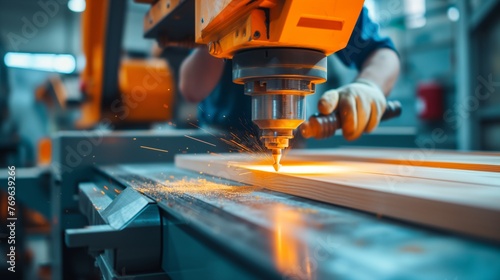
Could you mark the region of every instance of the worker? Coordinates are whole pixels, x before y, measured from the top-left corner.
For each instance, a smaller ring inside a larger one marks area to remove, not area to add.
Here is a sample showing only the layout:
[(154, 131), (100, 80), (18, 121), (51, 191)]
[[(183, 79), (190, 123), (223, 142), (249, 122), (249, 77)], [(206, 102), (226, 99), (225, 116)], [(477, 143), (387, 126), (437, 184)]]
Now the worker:
[[(339, 59), (347, 66), (358, 70), (358, 76), (353, 82), (339, 88), (326, 91), (318, 101), (318, 111), (323, 114), (329, 114), (338, 109), (343, 135), (348, 140), (355, 140), (365, 132), (371, 132), (376, 128), (386, 107), (386, 97), (391, 91), (397, 79), (400, 69), (399, 57), (391, 40), (380, 35), (378, 25), (371, 20), (367, 10), (365, 6), (362, 11), (346, 48), (336, 53)], [(185, 98), (191, 102), (200, 102), (199, 120), (201, 124), (221, 128), (235, 132), (242, 130), (247, 130), (251, 121), (251, 97), (243, 94), (243, 86), (232, 83), (232, 73), (231, 62), (216, 58), (210, 55), (206, 47), (201, 47), (194, 50), (183, 62), (180, 69), (179, 88)]]

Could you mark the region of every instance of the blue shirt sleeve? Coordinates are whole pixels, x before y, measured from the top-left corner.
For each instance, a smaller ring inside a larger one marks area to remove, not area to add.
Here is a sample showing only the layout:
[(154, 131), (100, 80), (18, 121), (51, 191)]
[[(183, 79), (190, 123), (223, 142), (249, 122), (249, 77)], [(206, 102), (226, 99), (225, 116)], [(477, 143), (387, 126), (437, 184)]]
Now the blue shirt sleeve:
[(336, 53), (340, 60), (347, 66), (351, 68), (356, 67), (359, 71), (365, 61), (373, 51), (383, 48), (388, 48), (397, 52), (391, 39), (387, 37), (382, 37), (379, 32), (379, 26), (369, 18), (367, 7), (363, 7), (350, 39), (346, 47), (342, 50)]

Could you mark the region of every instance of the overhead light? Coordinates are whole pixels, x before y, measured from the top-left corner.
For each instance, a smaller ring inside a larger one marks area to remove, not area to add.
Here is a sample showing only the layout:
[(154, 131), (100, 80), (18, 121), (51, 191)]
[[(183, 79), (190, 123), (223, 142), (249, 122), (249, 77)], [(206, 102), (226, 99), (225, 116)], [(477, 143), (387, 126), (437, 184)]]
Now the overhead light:
[(68, 7), (71, 11), (79, 13), (85, 11), (86, 5), (86, 1), (84, 0), (69, 0), (68, 5)]
[(406, 24), (407, 28), (412, 29), (420, 28), (426, 25), (426, 0), (405, 0), (404, 4), (406, 19)]
[(456, 7), (453, 6), (448, 9), (447, 14), (449, 19), (454, 22), (458, 21), (460, 18), (460, 13), (457, 7)]
[(44, 54), (28, 53), (8, 52), (4, 58), (5, 65), (8, 67), (36, 70), (43, 71), (55, 72), (67, 74), (75, 72), (76, 67), (76, 63), (75, 59), (72, 55), (66, 54)]

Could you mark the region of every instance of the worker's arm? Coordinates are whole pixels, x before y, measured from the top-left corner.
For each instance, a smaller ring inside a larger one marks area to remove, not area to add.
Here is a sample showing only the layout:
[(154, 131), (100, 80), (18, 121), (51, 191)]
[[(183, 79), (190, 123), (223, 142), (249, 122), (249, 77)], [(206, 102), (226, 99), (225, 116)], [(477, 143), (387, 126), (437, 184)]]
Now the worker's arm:
[(348, 140), (354, 140), (362, 135), (363, 132), (371, 132), (377, 127), (384, 112), (386, 107), (386, 97), (392, 89), (397, 79), (400, 69), (400, 63), (399, 58), (394, 50), (387, 48), (380, 48), (372, 52), (363, 63), (358, 76), (354, 82), (338, 89), (327, 91), (321, 98), (318, 104), (319, 112), (323, 114), (331, 114), (334, 110), (338, 110), (342, 127), (344, 137)]
[(393, 88), (399, 75), (400, 69), (400, 61), (398, 56), (394, 50), (386, 48), (382, 49), (379, 49), (373, 52), (368, 58), (364, 64), (357, 78), (358, 79), (365, 79), (371, 81), (377, 85), (383, 92), (385, 96), (388, 96)]
[(183, 96), (190, 102), (196, 103), (205, 99), (212, 91), (215, 88), (219, 81), (223, 72), (224, 66), (224, 60), (216, 58), (210, 55), (206, 46), (203, 46), (194, 50), (183, 62), (180, 69), (179, 88)]

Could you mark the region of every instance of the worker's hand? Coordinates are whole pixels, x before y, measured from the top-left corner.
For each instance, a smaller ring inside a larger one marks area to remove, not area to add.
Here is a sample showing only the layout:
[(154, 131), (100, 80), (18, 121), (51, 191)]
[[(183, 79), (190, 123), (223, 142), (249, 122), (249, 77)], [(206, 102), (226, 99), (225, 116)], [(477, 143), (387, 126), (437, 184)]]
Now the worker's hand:
[(331, 114), (334, 110), (338, 110), (339, 120), (341, 124), (344, 138), (350, 141), (354, 140), (361, 136), (363, 132), (371, 132), (377, 127), (386, 108), (386, 99), (384, 94), (380, 88), (372, 82), (364, 79), (359, 79), (354, 82), (340, 88), (328, 91), (323, 95), (318, 103), (318, 109), (320, 113), (326, 115)]

